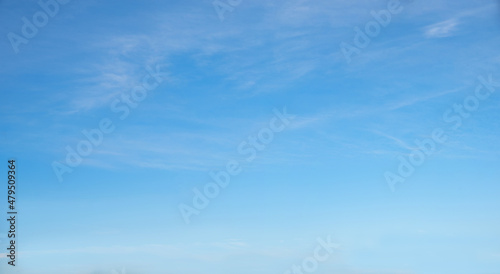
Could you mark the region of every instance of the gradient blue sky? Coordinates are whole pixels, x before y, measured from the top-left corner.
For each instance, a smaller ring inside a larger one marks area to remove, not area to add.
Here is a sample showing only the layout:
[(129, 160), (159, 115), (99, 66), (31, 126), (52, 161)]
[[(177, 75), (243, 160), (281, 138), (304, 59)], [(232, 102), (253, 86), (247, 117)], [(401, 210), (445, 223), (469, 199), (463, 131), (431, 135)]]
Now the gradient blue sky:
[[(385, 9), (388, 1), (251, 1), (245, 0), (220, 22), (211, 1), (73, 1), (60, 7), (59, 13), (26, 44), (21, 44), (16, 55), (7, 37), (8, 32), (20, 34), (24, 16), (29, 18), (40, 9), (36, 1), (0, 0), (0, 70), (1, 94), (0, 145), (2, 174), (6, 174), (8, 158), (18, 159), (18, 246), (20, 253), (16, 272), (0, 257), (0, 273), (38, 274), (71, 273), (79, 274), (136, 273), (189, 274), (210, 273), (282, 273), (311, 254), (317, 238), (330, 235), (341, 246), (329, 261), (320, 264), (317, 274), (500, 274), (500, 144), (500, 92), (493, 93), (457, 130), (447, 131), (449, 140), (392, 193), (384, 178), (384, 172), (397, 170), (398, 156), (410, 154), (415, 139), (428, 137), (434, 128), (451, 128), (442, 118), (444, 112), (474, 92), (479, 76), (490, 76), (500, 83), (500, 10), (498, 1), (423, 1), (403, 2), (404, 10), (348, 64), (340, 52), (340, 42), (352, 43), (354, 26), (363, 27), (372, 19), (369, 11)], [(273, 116), (273, 108), (285, 108), (297, 117), (241, 174), (188, 225), (184, 223), (177, 205), (191, 202), (193, 187), (201, 188), (211, 180), (207, 172), (222, 170), (228, 160), (245, 158), (237, 152), (238, 144), (261, 129)], [(94, 128), (103, 117), (112, 119), (117, 129), (60, 183), (50, 165), (55, 161), (64, 161), (67, 145), (74, 147), (83, 137), (81, 130)], [(163, 66), (165, 81), (122, 121), (109, 109), (112, 101), (141, 82), (147, 66)], [(6, 221), (0, 222), (0, 253), (6, 252)], [(2, 212), (8, 203), (1, 198)]]

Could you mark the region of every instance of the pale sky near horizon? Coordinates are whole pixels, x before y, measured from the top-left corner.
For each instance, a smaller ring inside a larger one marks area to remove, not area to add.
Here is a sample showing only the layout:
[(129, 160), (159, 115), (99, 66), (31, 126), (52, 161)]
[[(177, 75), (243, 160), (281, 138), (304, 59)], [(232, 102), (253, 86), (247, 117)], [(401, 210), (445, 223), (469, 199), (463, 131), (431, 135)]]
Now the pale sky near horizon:
[[(400, 12), (392, 13), (389, 22), (361, 48), (357, 47), (355, 27), (363, 30), (392, 0), (362, 1), (253, 1), (243, 0), (220, 18), (211, 1), (76, 1), (60, 4), (34, 34), (23, 26), (43, 10), (38, 1), (4, 0), (0, 2), (0, 77), (2, 98), (0, 112), (0, 171), (1, 215), (7, 218), (7, 159), (17, 159), (18, 246), (16, 268), (7, 264), (7, 221), (0, 221), (0, 273), (37, 274), (219, 274), (282, 274), (313, 254), (318, 238), (331, 237), (339, 246), (327, 261), (318, 263), (316, 274), (500, 274), (500, 112), (500, 9), (498, 1), (400, 1)], [(242, 171), (204, 208), (190, 217), (187, 225), (178, 205), (192, 206), (194, 192), (213, 182), (209, 172), (224, 172), (229, 161), (239, 162)], [(415, 141), (430, 140), (436, 128), (446, 136), (413, 172), (391, 190), (385, 175), (389, 172), (399, 176), (400, 159), (408, 159), (418, 147)], [(255, 160), (238, 150), (241, 144), (269, 127), (277, 112), (285, 110), (294, 117), (263, 149), (255, 149)], [(68, 148), (76, 151), (88, 132), (101, 126), (110, 129), (80, 162), (71, 167), (66, 160)], [(152, 87), (140, 102), (128, 97), (135, 88)], [(347, 44), (357, 49), (348, 62), (340, 46)], [(54, 163), (64, 170), (63, 174), (54, 171)], [(476, 106), (457, 107), (476, 101)]]

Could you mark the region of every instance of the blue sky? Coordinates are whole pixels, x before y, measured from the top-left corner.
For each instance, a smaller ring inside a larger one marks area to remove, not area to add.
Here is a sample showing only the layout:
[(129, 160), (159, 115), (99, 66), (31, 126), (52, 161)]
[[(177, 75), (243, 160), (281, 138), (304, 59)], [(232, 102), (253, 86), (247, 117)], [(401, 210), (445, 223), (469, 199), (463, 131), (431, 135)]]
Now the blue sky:
[[(320, 262), (315, 273), (364, 274), (430, 274), (455, 273), (498, 274), (500, 270), (499, 168), (500, 98), (500, 9), (498, 1), (401, 1), (400, 10), (348, 63), (341, 49), (342, 42), (354, 45), (355, 27), (362, 29), (374, 19), (370, 11), (387, 10), (389, 1), (241, 1), (220, 19), (211, 1), (63, 1), (33, 37), (16, 46), (9, 39), (10, 32), (22, 38), (23, 16), (30, 20), (43, 8), (35, 1), (0, 0), (1, 119), (0, 150), (4, 162), (0, 169), (6, 175), (8, 158), (18, 160), (18, 256), (16, 268), (9, 266), (5, 257), (7, 222), (0, 222), (0, 273), (90, 273), (163, 273), (187, 274), (210, 273), (283, 273), (312, 254), (318, 238), (330, 236), (339, 246), (326, 262)], [(193, 188), (202, 189), (213, 180), (208, 173), (224, 171), (229, 160), (240, 162), (242, 171), (186, 225), (178, 205), (192, 205)], [(418, 149), (414, 141), (431, 138), (434, 129), (442, 129), (448, 140), (436, 144), (435, 151), (393, 190), (383, 174), (397, 174), (401, 157), (408, 158)], [(295, 118), (251, 161), (237, 150), (240, 144), (268, 127), (275, 111), (284, 109)], [(96, 129), (105, 118), (113, 127), (80, 163), (70, 168), (66, 161), (67, 150), (88, 139), (81, 132)], [(482, 84), (481, 79), (491, 80), (494, 89), (457, 125), (443, 118), (457, 104), (464, 104)], [(144, 78), (153, 74), (163, 80), (124, 115), (123, 97), (144, 84)], [(71, 169), (59, 180), (54, 168), (55, 161)], [(122, 107), (122, 111), (113, 110), (113, 102)]]

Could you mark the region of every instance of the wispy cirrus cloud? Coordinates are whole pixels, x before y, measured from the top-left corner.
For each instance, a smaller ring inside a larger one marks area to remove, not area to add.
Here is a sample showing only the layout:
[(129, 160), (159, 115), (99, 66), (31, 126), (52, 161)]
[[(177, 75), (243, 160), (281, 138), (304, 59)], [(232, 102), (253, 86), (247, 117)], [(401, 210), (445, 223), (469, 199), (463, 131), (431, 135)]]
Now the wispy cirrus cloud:
[(430, 25), (425, 28), (425, 36), (428, 38), (440, 38), (453, 36), (454, 34), (457, 30), (457, 28), (460, 23), (458, 19), (452, 18), (454, 19), (451, 19), (434, 24)]

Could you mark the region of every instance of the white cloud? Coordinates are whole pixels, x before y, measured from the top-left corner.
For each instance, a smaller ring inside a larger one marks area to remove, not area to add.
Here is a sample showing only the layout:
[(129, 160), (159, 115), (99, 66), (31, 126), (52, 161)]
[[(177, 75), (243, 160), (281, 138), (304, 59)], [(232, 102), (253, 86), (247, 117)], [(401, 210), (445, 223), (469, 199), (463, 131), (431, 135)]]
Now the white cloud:
[(431, 25), (427, 26), (425, 32), (425, 36), (428, 38), (439, 38), (452, 36), (453, 34), (456, 30), (459, 23), (457, 19), (450, 19), (445, 21), (444, 21)]

